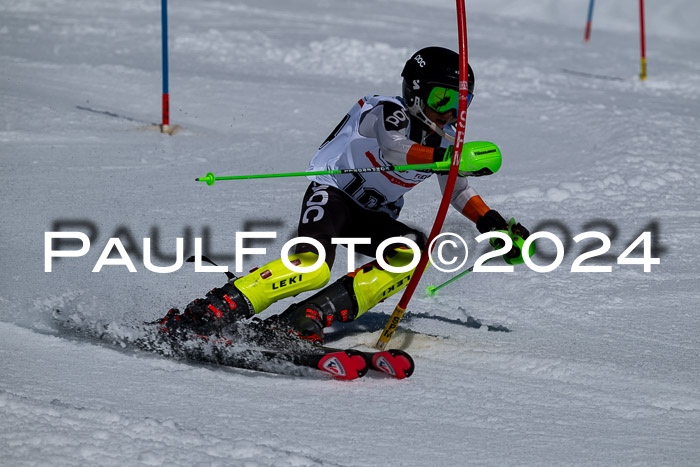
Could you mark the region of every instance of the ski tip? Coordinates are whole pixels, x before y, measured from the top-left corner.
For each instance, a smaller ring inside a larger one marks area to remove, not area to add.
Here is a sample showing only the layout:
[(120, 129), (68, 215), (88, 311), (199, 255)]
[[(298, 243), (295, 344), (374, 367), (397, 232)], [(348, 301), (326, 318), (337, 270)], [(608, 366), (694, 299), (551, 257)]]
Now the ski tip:
[(318, 364), (318, 368), (322, 371), (329, 374), (337, 379), (344, 380), (353, 380), (362, 377), (367, 373), (368, 369), (367, 363), (361, 352), (350, 350), (342, 351), (329, 353), (323, 356)]
[(398, 379), (402, 379), (410, 377), (413, 373), (415, 368), (415, 364), (411, 356), (407, 353), (398, 349), (391, 349), (391, 350), (375, 353), (372, 358), (372, 365), (374, 369), (378, 370)]

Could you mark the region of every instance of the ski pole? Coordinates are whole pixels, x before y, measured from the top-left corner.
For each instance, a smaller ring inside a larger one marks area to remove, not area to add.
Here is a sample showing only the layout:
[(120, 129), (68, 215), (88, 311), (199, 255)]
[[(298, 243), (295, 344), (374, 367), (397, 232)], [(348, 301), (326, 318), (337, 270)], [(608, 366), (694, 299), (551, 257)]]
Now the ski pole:
[(474, 265), (471, 266), (471, 267), (454, 277), (439, 285), (435, 286), (428, 286), (426, 291), (428, 296), (434, 296), (438, 290), (454, 282), (469, 273), (473, 271)]
[(246, 175), (228, 176), (216, 176), (211, 172), (207, 173), (207, 176), (196, 178), (195, 181), (200, 182), (205, 182), (210, 186), (214, 185), (215, 181), (270, 178), (294, 177), (299, 176), (325, 175), (346, 174), (352, 173), (373, 172), (401, 171), (412, 170), (423, 170), (427, 169), (442, 170), (442, 164), (438, 163), (428, 163), (424, 164), (419, 164), (392, 166), (385, 166), (362, 168), (315, 171), (296, 172)]
[[(228, 176), (217, 177), (211, 171), (204, 177), (195, 178), (196, 182), (206, 182), (210, 187), (218, 180), (234, 180), (289, 177), (321, 175), (329, 175), (374, 172), (391, 172), (396, 171), (419, 170), (449, 171), (451, 166), (451, 160), (437, 162), (390, 166), (380, 166), (360, 168), (280, 173)], [(480, 176), (489, 175), (497, 172), (501, 166), (502, 159), (500, 150), (494, 143), (483, 141), (465, 142), (462, 147), (461, 160), (458, 173), (462, 176)]]
[[(510, 218), (507, 230), (498, 231), (510, 236), (513, 242), (512, 250), (501, 256), (507, 264), (512, 265), (520, 264), (524, 262), (523, 255), (531, 257), (535, 254), (535, 246), (534, 242), (531, 243), (528, 251), (524, 252), (524, 240), (521, 233), (513, 230), (517, 229), (514, 218)], [(438, 290), (454, 282), (474, 270), (476, 264), (452, 278), (441, 284), (436, 286), (428, 286), (426, 291), (428, 296), (434, 296)], [(502, 239), (493, 238), (489, 241), (497, 251), (506, 246)], [(482, 262), (485, 264), (494, 259), (494, 256)]]
[[(473, 272), (475, 265), (473, 265), (461, 273), (441, 284), (436, 286), (428, 286), (426, 290), (428, 296), (432, 296), (436, 295), (437, 291), (442, 288), (452, 283), (471, 272)], [(489, 263), (493, 257), (484, 261), (483, 264)]]

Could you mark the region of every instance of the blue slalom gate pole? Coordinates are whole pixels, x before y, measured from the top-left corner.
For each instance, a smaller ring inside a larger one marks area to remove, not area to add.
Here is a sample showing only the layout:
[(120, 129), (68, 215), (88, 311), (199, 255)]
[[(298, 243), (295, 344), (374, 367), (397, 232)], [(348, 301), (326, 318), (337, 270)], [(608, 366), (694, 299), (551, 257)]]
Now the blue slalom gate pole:
[(591, 30), (592, 20), (594, 5), (594, 0), (590, 0), (587, 20), (585, 32), (584, 41), (587, 42), (590, 40), (590, 36)]
[(162, 38), (162, 88), (162, 120), (161, 131), (165, 133), (169, 132), (169, 111), (168, 66), (168, 40), (167, 11), (167, 0), (161, 0)]

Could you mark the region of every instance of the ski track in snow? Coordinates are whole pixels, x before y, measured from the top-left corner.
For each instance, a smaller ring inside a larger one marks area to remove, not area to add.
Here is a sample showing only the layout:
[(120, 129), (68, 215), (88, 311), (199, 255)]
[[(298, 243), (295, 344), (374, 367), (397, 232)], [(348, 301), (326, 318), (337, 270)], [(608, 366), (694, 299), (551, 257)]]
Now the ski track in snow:
[[(322, 376), (290, 377), (176, 361), (72, 337), (51, 318), (57, 308), (95, 328), (106, 322), (118, 338), (129, 338), (131, 324), (151, 320), (223, 283), (223, 275), (194, 273), (189, 263), (172, 275), (147, 272), (142, 261), (142, 238), (153, 237), (157, 265), (173, 263), (175, 237), (204, 237), (211, 255), (232, 266), (236, 230), (276, 230), (278, 238), (263, 243), (268, 254), (244, 261), (243, 271), (277, 257), (282, 244), (294, 234), (306, 180), (220, 182), (211, 188), (192, 180), (210, 171), (220, 175), (304, 170), (313, 152), (353, 103), (364, 94), (399, 94), (401, 67), (413, 50), (432, 44), (456, 48), (453, 3), (434, 5), (426, 0), (334, 2), (298, 1), (174, 2), (169, 6), (171, 122), (183, 128), (170, 138), (148, 127), (160, 119), (160, 6), (133, 1), (115, 2), (12, 0), (0, 4), (0, 201), (5, 220), (0, 233), (0, 465), (697, 465), (700, 461), (700, 331), (696, 229), (699, 221), (700, 69), (697, 26), (700, 2), (668, 0), (662, 5), (647, 2), (649, 79), (640, 82), (636, 6), (601, 1), (596, 5), (592, 42), (582, 44), (586, 1), (468, 1), (470, 61), (476, 72), (476, 96), (468, 114), (468, 139), (495, 141), (505, 154), (499, 174), (471, 181), (488, 204), (532, 229), (542, 224), (565, 241), (566, 255), (556, 271), (540, 275), (521, 266), (512, 274), (473, 273), (428, 298), (423, 287), (444, 282), (450, 276), (429, 268), (392, 345), (409, 350), (417, 363), (415, 375), (401, 382), (374, 373), (349, 384)], [(44, 273), (44, 235), (58, 223), (95, 234), (86, 257), (54, 260), (52, 273)], [(389, 300), (350, 325), (331, 329), (332, 345), (372, 347), (396, 302)], [(427, 230), (439, 201), (436, 183), (427, 181), (407, 195), (402, 220)], [(572, 242), (575, 234), (598, 229), (613, 239), (606, 257), (583, 263), (612, 265), (612, 273), (570, 273), (575, 257), (600, 245), (598, 241)], [(660, 263), (644, 274), (640, 265), (617, 265), (614, 260), (645, 229), (651, 229)], [(120, 234), (139, 273), (113, 266), (91, 272), (109, 237)], [(453, 212), (443, 228), (468, 239), (471, 265), (484, 248), (473, 240), (478, 233)], [(466, 326), (469, 316), (514, 332), (491, 332)], [(347, 267), (341, 248), (333, 277)], [(539, 252), (553, 255), (552, 245), (538, 244)]]

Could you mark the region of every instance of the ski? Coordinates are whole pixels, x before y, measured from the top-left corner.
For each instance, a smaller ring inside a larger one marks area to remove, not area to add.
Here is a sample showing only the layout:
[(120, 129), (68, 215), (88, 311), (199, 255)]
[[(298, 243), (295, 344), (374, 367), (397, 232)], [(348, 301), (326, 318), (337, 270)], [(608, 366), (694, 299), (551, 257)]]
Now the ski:
[(267, 372), (287, 374), (294, 374), (294, 368), (285, 368), (285, 364), (290, 364), (297, 367), (305, 367), (319, 370), (339, 380), (353, 380), (363, 377), (368, 371), (367, 361), (361, 352), (350, 349), (317, 353), (290, 353), (276, 350), (246, 351), (241, 354), (227, 357), (217, 362), (222, 365), (232, 367)]
[[(397, 349), (382, 351), (362, 351), (358, 349), (345, 349), (313, 344), (300, 340), (285, 332), (280, 332), (268, 322), (258, 320), (241, 325), (234, 330), (228, 338), (219, 339), (217, 343), (233, 344), (233, 339), (238, 339), (242, 342), (255, 343), (265, 348), (261, 353), (262, 358), (268, 360), (263, 366), (269, 367), (270, 362), (283, 361), (297, 366), (315, 368), (331, 375), (337, 379), (352, 380), (363, 376), (371, 369), (398, 379), (410, 377), (414, 373), (415, 365), (413, 359), (407, 352)], [(239, 367), (246, 365), (251, 369), (256, 369), (249, 359), (244, 360), (227, 358), (218, 363), (226, 366)], [(189, 338), (194, 337), (209, 341), (208, 337), (196, 334), (189, 334)]]
[[(181, 356), (189, 360), (216, 364), (229, 367), (272, 373), (291, 375), (305, 375), (299, 369), (308, 368), (319, 370), (340, 380), (352, 380), (360, 378), (366, 374), (369, 368), (368, 360), (361, 352), (353, 349), (328, 349), (308, 344), (304, 342), (293, 344), (286, 348), (263, 348), (237, 347), (231, 337), (212, 337), (190, 332), (174, 335), (162, 334), (161, 337), (168, 341), (170, 347), (176, 355)], [(242, 338), (242, 345), (251, 344)]]
[[(397, 349), (392, 349), (384, 351), (369, 351), (369, 352), (354, 350), (360, 353), (364, 359), (369, 369), (377, 371), (398, 379), (402, 379), (410, 377), (413, 373), (415, 368), (415, 364), (412, 357), (405, 351)], [(339, 351), (341, 350), (328, 347), (320, 347), (328, 351)]]
[(413, 373), (415, 368), (415, 364), (412, 357), (406, 352), (398, 349), (390, 349), (390, 350), (366, 353), (364, 353), (366, 360), (369, 356), (370, 360), (371, 368), (398, 379), (402, 379), (410, 377)]
[[(341, 380), (353, 380), (364, 376), (370, 369), (398, 379), (408, 378), (413, 374), (415, 367), (413, 359), (407, 352), (397, 349), (382, 351), (367, 352), (356, 349), (343, 349), (313, 345), (307, 350), (286, 350), (282, 349), (248, 350), (236, 353), (207, 354), (206, 356), (198, 356), (189, 352), (186, 358), (203, 361), (214, 361), (220, 365), (260, 371), (288, 374), (294, 374), (293, 369), (284, 367), (290, 364), (299, 367), (305, 367), (317, 369)], [(231, 345), (232, 341), (226, 338), (212, 342), (207, 336), (195, 335), (200, 339), (218, 344)]]
[[(279, 363), (318, 369), (340, 380), (350, 380), (362, 377), (371, 369), (398, 379), (403, 379), (409, 377), (413, 374), (415, 367), (413, 359), (407, 352), (397, 349), (382, 351), (367, 352), (352, 348), (344, 349), (313, 345), (308, 345), (303, 350), (285, 349), (246, 350), (242, 353), (230, 354), (224, 354), (218, 357), (216, 363), (226, 366), (262, 371), (288, 373), (287, 369), (277, 367)], [(219, 339), (214, 343), (219, 344), (230, 345), (234, 342), (227, 338)], [(212, 342), (207, 336), (195, 335), (197, 338)]]
[(376, 352), (365, 352), (354, 348), (342, 349), (314, 345), (285, 333), (280, 333), (259, 323), (245, 323), (230, 329), (228, 335), (205, 335), (190, 329), (181, 328), (173, 332), (164, 332), (163, 328), (152, 323), (144, 323), (140, 326), (126, 326), (93, 323), (79, 315), (74, 318), (59, 311), (55, 310), (53, 317), (67, 336), (92, 339), (125, 349), (129, 348), (158, 354), (164, 357), (262, 372), (293, 376), (307, 376), (317, 370), (339, 380), (353, 380), (365, 376), (370, 369), (398, 379), (410, 377), (414, 370), (414, 362), (409, 354), (399, 349)]
[(363, 355), (359, 351), (349, 350), (326, 353), (319, 358), (317, 356), (309, 355), (311, 363), (320, 370), (329, 374), (337, 379), (344, 380), (352, 380), (364, 376), (368, 370), (368, 365)]

